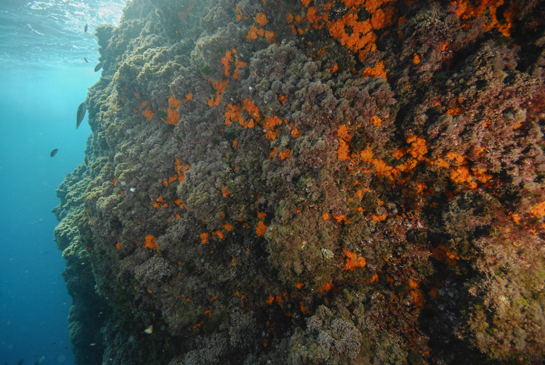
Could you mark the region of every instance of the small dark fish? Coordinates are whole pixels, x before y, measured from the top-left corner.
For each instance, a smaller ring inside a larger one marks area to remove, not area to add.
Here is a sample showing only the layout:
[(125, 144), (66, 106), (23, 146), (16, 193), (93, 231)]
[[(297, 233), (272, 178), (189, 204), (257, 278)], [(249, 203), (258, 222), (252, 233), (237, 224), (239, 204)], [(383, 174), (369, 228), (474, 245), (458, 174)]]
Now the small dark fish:
[(58, 149), (59, 148), (55, 149), (50, 152), (50, 156), (53, 157), (57, 154), (58, 150)]
[(53, 342), (52, 345), (55, 345), (56, 343), (57, 342)]
[(87, 32), (88, 28), (88, 26), (86, 23), (84, 27), (84, 32)]
[(19, 360), (17, 364), (20, 365), (22, 365), (24, 361), (24, 358), (23, 358)]
[(99, 63), (95, 66), (94, 71), (94, 72), (98, 72), (102, 67), (104, 65), (104, 61), (103, 61)]
[(84, 162), (87, 166), (88, 162), (88, 156), (85, 156), (84, 161)]
[(89, 62), (84, 56), (84, 60), (86, 63), (90, 63)]
[(77, 130), (81, 123), (84, 118), (86, 111), (86, 107), (85, 103), (81, 103), (78, 108), (77, 111), (77, 120), (76, 128)]

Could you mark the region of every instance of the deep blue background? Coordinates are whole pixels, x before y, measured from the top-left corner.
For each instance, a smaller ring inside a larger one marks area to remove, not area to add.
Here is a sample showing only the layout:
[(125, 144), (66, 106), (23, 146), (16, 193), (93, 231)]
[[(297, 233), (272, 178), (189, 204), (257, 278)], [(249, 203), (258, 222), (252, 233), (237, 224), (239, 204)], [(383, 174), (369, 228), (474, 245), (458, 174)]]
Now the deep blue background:
[[(24, 365), (33, 364), (43, 355), (46, 359), (45, 364), (59, 364), (59, 356), (64, 355), (66, 359), (61, 363), (69, 365), (74, 363), (68, 332), (68, 315), (71, 301), (60, 273), (64, 270), (64, 261), (53, 240), (53, 231), (58, 222), (51, 210), (60, 202), (54, 192), (66, 175), (74, 170), (84, 159), (84, 151), (87, 138), (90, 132), (86, 117), (79, 129), (75, 130), (77, 106), (86, 99), (88, 88), (98, 80), (99, 74), (92, 71), (93, 65), (85, 68), (17, 69), (0, 68), (0, 285), (0, 365), (17, 363), (21, 358), (25, 358)], [(53, 159), (48, 154), (55, 148), (60, 148), (58, 153)]]

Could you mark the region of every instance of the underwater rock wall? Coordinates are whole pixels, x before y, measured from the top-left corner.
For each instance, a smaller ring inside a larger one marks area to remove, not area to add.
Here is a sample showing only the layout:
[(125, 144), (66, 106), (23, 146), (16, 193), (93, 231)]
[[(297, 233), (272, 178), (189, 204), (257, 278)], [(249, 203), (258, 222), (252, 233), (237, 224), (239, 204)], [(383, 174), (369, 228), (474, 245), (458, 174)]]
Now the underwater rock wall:
[(128, 3), (119, 27), (101, 26), (96, 31), (103, 67), (101, 80), (90, 89), (86, 102), (91, 129), (85, 162), (64, 180), (57, 193), (62, 202), (54, 211), (60, 222), (54, 237), (68, 264), (64, 276), (71, 296), (70, 333), (78, 364), (402, 364), (539, 363), (545, 355), (545, 252), (545, 164), (543, 131), (545, 127), (545, 5), (539, 1), (448, 1), (425, 2), (385, 0), (204, 0), (134, 0)]

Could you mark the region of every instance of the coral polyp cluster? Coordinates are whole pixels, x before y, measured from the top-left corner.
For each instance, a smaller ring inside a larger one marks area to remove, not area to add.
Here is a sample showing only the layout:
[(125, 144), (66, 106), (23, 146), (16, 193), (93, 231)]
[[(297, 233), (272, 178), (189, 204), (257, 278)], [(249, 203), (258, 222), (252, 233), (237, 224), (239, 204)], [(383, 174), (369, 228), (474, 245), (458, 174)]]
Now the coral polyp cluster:
[(77, 364), (500, 364), (539, 364), (545, 356), (545, 139), (545, 6), (540, 2), (511, 0), (434, 2), (362, 0), (242, 1), (134, 0), (127, 5), (120, 25), (96, 28), (103, 69), (101, 80), (90, 89), (87, 103), (91, 130), (84, 163), (68, 176), (58, 190), (56, 241), (68, 264), (64, 276), (73, 299), (69, 325)]

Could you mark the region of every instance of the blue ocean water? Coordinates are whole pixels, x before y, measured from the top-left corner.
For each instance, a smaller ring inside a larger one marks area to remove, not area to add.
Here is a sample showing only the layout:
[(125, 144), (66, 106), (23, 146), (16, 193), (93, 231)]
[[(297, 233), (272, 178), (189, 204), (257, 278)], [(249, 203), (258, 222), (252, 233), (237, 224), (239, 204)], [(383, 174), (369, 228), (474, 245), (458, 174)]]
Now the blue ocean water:
[[(117, 25), (124, 5), (124, 0), (78, 1), (64, 0), (29, 1), (0, 0), (0, 269), (0, 364), (17, 364), (20, 359), (24, 359), (24, 364), (34, 364), (44, 355), (44, 364), (74, 364), (68, 332), (68, 317), (71, 299), (68, 294), (61, 274), (64, 269), (64, 261), (53, 240), (53, 231), (58, 222), (50, 211), (59, 203), (54, 191), (66, 175), (82, 163), (87, 138), (90, 132), (86, 117), (79, 129), (75, 130), (77, 106), (86, 99), (88, 88), (96, 82), (100, 75), (93, 70), (99, 56), (93, 29), (103, 23)], [(55, 148), (60, 149), (53, 159), (49, 154)], [(88, 24), (88, 33), (83, 32), (84, 24)]]

